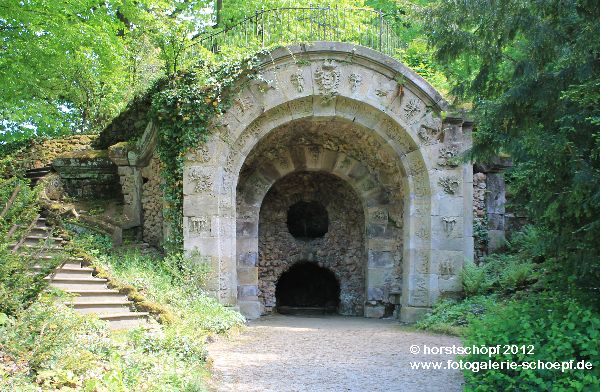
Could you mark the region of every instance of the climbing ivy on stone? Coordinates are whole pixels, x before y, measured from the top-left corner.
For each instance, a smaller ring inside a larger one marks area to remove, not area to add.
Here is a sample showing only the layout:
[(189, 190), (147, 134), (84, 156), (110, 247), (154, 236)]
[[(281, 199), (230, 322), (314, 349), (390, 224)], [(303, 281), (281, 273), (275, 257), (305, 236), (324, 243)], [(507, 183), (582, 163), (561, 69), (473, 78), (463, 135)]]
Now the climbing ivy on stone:
[(180, 73), (171, 78), (167, 86), (152, 96), (151, 118), (158, 131), (157, 151), (163, 165), (162, 175), (164, 180), (164, 188), (166, 207), (163, 215), (171, 228), (165, 245), (166, 251), (181, 251), (183, 243), (183, 170), (185, 154), (208, 140), (211, 122), (226, 111), (231, 105), (230, 98), (233, 94), (234, 84), (243, 77), (254, 78), (260, 57), (269, 50), (266, 49), (260, 52), (231, 60), (224, 60), (216, 63), (204, 62), (184, 73)]

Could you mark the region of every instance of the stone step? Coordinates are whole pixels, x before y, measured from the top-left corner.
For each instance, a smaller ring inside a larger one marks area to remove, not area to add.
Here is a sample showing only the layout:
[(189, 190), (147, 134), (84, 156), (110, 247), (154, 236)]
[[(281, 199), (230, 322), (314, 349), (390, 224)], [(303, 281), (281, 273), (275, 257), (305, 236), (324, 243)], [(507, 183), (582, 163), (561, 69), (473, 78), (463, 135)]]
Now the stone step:
[[(63, 250), (63, 247), (55, 244), (46, 244), (40, 245), (39, 243), (35, 244), (28, 243), (24, 243), (20, 245), (19, 249), (25, 249), (34, 251), (38, 250), (49, 251), (59, 251)], [(11, 244), (10, 246), (16, 246), (16, 242), (15, 244)]]
[(77, 289), (81, 289), (98, 290), (106, 287), (107, 279), (93, 278), (54, 278), (46, 277), (45, 280), (49, 281), (51, 286), (62, 289), (66, 291), (71, 291)]
[[(70, 257), (66, 254), (64, 259), (62, 259), (63, 261), (62, 267), (73, 268), (79, 268), (82, 266), (81, 264), (83, 260), (82, 258)], [(56, 254), (54, 255), (36, 255), (35, 259), (40, 260), (50, 260), (54, 259), (57, 255)]]
[(29, 169), (26, 171), (26, 175), (38, 173), (46, 173), (51, 171), (52, 170), (51, 166), (44, 166), (44, 167)]
[(51, 231), (49, 227), (43, 226), (37, 227), (39, 226), (35, 226), (30, 230), (29, 234), (31, 235), (42, 236), (46, 237), (46, 236), (50, 235)]
[[(64, 278), (92, 278), (93, 269), (85, 267), (69, 267), (61, 266), (53, 271), (51, 275), (51, 279)], [(41, 268), (37, 266), (34, 266), (34, 270), (40, 270)]]
[(141, 325), (147, 324), (148, 320), (147, 319), (149, 313), (145, 312), (128, 312), (124, 313), (119, 313), (103, 315), (100, 315), (99, 318), (110, 322), (109, 324), (110, 328), (114, 330), (121, 329), (125, 329), (134, 328)]
[(115, 300), (111, 302), (107, 301), (81, 302), (74, 302), (72, 305), (75, 310), (79, 313), (85, 314), (89, 314), (93, 313), (99, 315), (122, 314), (131, 311), (130, 306), (132, 305), (131, 302), (124, 300)]
[(40, 235), (28, 235), (25, 239), (23, 243), (26, 244), (34, 245), (38, 244), (43, 245), (55, 245), (55, 246), (63, 242), (63, 238), (59, 237), (55, 237), (44, 235), (46, 236)]
[(76, 295), (73, 299), (74, 303), (100, 302), (104, 301), (108, 302), (117, 301), (126, 301), (127, 299), (126, 295), (119, 293), (117, 290), (105, 288), (106, 289), (77, 289), (69, 290), (70, 293)]

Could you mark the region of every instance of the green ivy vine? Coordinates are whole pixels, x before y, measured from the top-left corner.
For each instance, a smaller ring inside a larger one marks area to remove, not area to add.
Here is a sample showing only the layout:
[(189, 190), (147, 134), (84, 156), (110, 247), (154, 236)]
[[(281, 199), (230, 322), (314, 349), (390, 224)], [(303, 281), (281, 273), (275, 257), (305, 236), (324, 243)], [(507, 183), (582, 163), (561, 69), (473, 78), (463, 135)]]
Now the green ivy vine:
[(165, 87), (153, 95), (150, 113), (150, 118), (158, 128), (157, 152), (162, 164), (163, 187), (166, 206), (163, 215), (170, 228), (169, 234), (164, 245), (167, 252), (181, 252), (183, 243), (183, 168), (186, 153), (207, 141), (210, 131), (210, 124), (213, 119), (222, 114), (231, 106), (230, 97), (234, 96), (233, 86), (242, 77), (255, 78), (260, 57), (267, 52), (266, 50), (235, 60), (215, 62), (202, 62), (192, 69), (174, 76)]

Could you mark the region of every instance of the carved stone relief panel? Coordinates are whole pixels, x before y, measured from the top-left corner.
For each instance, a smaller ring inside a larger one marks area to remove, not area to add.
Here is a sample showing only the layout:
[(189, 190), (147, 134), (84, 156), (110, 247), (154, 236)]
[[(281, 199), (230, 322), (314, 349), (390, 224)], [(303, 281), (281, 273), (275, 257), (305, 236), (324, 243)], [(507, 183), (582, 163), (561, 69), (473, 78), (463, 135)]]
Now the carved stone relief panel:
[(206, 173), (199, 169), (196, 168), (189, 171), (188, 176), (189, 181), (193, 184), (193, 188), (196, 193), (200, 193), (209, 191), (212, 189), (213, 181), (212, 176)]
[(328, 59), (324, 61), (320, 66), (318, 66), (314, 73), (314, 79), (318, 89), (318, 92), (321, 97), (322, 103), (327, 104), (333, 100), (339, 93), (339, 88), (341, 73), (337, 61)]
[(402, 107), (402, 114), (404, 121), (410, 124), (417, 120), (421, 115), (424, 109), (424, 105), (418, 98), (414, 97), (407, 97), (407, 99), (403, 100)]
[(439, 179), (438, 183), (444, 192), (451, 195), (455, 195), (458, 191), (460, 186), (460, 181), (459, 177), (455, 176), (443, 176)]
[(313, 106), (312, 97), (291, 101), (288, 104), (290, 115), (294, 118), (302, 118), (313, 115)]
[(205, 234), (210, 232), (210, 224), (208, 216), (201, 216), (197, 217), (188, 217), (189, 233), (195, 235)]
[(348, 79), (350, 84), (350, 91), (353, 93), (357, 92), (362, 82), (362, 75), (359, 73), (354, 73), (354, 72), (350, 74)]
[(429, 274), (429, 268), (430, 260), (429, 251), (425, 249), (417, 249), (415, 252), (415, 272), (422, 274)]
[(442, 225), (443, 229), (447, 236), (451, 236), (456, 225), (457, 221), (456, 217), (442, 217)]
[(382, 121), (381, 125), (387, 137), (393, 141), (398, 145), (400, 149), (402, 154), (406, 154), (415, 149), (411, 144), (409, 137), (406, 133), (401, 127), (391, 120), (387, 119)]
[(413, 187), (415, 196), (420, 197), (428, 196), (430, 193), (430, 189), (426, 172), (424, 172), (417, 175), (412, 176), (413, 182)]
[(459, 162), (458, 160), (459, 148), (458, 144), (452, 143), (453, 144), (442, 146), (439, 150), (437, 164), (442, 167), (454, 167), (458, 166)]
[(302, 70), (298, 69), (290, 75), (290, 81), (293, 87), (300, 93), (304, 91), (305, 86), (305, 82)]

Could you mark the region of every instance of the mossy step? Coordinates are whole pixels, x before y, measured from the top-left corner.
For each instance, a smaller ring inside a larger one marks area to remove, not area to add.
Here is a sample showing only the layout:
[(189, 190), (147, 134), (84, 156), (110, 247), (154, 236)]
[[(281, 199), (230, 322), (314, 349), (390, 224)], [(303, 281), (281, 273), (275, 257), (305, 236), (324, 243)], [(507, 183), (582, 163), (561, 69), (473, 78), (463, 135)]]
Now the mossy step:
[[(80, 267), (64, 266), (60, 266), (56, 268), (55, 267), (54, 272), (81, 272), (92, 273), (95, 271), (91, 268), (87, 267)], [(35, 270), (41, 270), (42, 266), (38, 265), (34, 265), (33, 268)]]
[(95, 303), (90, 302), (84, 303), (76, 303), (72, 304), (73, 308), (79, 313), (84, 314), (91, 314), (93, 313), (99, 315), (123, 314), (131, 310), (130, 309), (131, 303), (124, 301), (126, 302), (112, 303), (105, 302)]
[[(19, 246), (19, 248), (37, 249), (44, 250), (63, 250), (65, 249), (61, 246), (55, 245), (49, 245), (45, 246), (36, 244), (30, 244), (24, 243)], [(17, 246), (16, 242), (15, 244), (8, 245), (12, 247)]]
[(126, 312), (107, 314), (99, 315), (100, 320), (101, 319), (110, 321), (115, 320), (136, 319), (145, 318), (149, 316), (149, 312), (135, 312), (129, 311), (131, 312)]
[(43, 279), (48, 280), (53, 282), (51, 283), (70, 283), (68, 282), (77, 283), (107, 283), (108, 281), (107, 279), (101, 278), (97, 278), (93, 277), (89, 278), (55, 278), (47, 277)]

